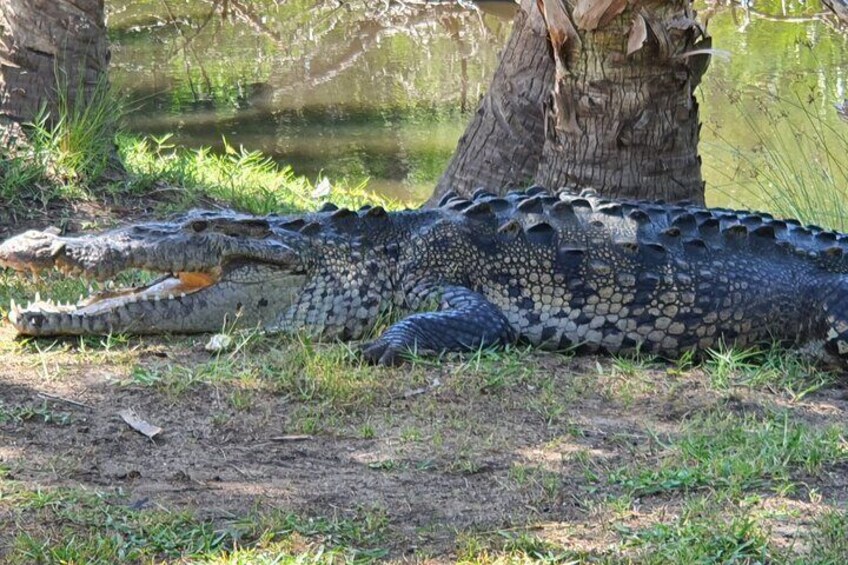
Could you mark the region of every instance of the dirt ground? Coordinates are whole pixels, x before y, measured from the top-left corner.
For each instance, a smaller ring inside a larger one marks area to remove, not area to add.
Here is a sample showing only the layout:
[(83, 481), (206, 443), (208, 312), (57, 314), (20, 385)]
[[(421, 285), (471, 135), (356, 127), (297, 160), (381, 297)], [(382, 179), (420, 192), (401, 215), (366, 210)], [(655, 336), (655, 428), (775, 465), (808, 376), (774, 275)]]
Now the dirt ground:
[[(794, 420), (815, 429), (836, 425), (848, 430), (848, 400), (845, 375), (798, 400), (773, 387), (718, 387), (704, 369), (681, 370), (669, 363), (629, 366), (613, 359), (519, 351), (480, 360), (454, 360), (389, 369), (362, 368), (353, 353), (322, 368), (320, 358), (293, 359), (312, 347), (267, 340), (242, 354), (220, 358), (203, 350), (207, 337), (19, 342), (8, 324), (0, 328), (0, 468), (7, 470), (0, 480), (30, 491), (63, 487), (120, 495), (127, 506), (139, 511), (189, 511), (199, 519), (220, 525), (247, 515), (277, 510), (302, 516), (378, 521), (383, 534), (377, 543), (390, 559), (454, 560), (505, 532), (528, 532), (547, 543), (590, 555), (627, 555), (627, 533), (675, 521), (694, 497), (713, 496), (725, 483), (641, 491), (618, 477), (657, 467), (675, 448), (669, 444), (702, 416), (717, 413), (754, 417), (773, 410), (788, 410)], [(718, 505), (733, 506), (755, 494), (770, 546), (805, 553), (805, 533), (819, 515), (848, 507), (848, 464), (841, 458), (809, 471), (802, 464), (790, 469), (792, 488), (776, 489), (774, 477), (742, 487), (742, 496), (716, 497)], [(0, 560), (10, 556), (20, 531), (50, 532), (52, 525), (40, 514), (21, 513), (0, 495)], [(117, 414), (127, 407), (164, 431), (151, 440), (130, 428)]]
[[(332, 414), (321, 400), (310, 402), (263, 390), (249, 391), (247, 403), (233, 401), (233, 383), (201, 383), (180, 392), (133, 382), (133, 375), (171, 363), (189, 367), (208, 361), (201, 337), (176, 341), (138, 340), (95, 355), (64, 343), (42, 352), (12, 346), (13, 333), (5, 327), (0, 335), (4, 352), (0, 357), (0, 405), (52, 411), (54, 422), (39, 417), (0, 425), (0, 462), (10, 470), (6, 478), (37, 488), (62, 486), (111, 492), (120, 491), (135, 508), (191, 509), (200, 519), (224, 520), (250, 512), (276, 509), (308, 516), (360, 517), (363, 513), (379, 514), (391, 532), (384, 544), (394, 557), (426, 555), (440, 560), (456, 558), (457, 540), (465, 532), (488, 532), (527, 528), (571, 549), (604, 552), (616, 538), (616, 527), (634, 528), (676, 511), (684, 498), (673, 492), (641, 497), (627, 512), (616, 514), (602, 503), (626, 490), (594, 478), (652, 455), (651, 436), (673, 434), (692, 415), (718, 409), (752, 414), (781, 399), (767, 393), (721, 395), (706, 388), (698, 376), (674, 376), (661, 368), (644, 371), (634, 386), (610, 370), (610, 361), (533, 353), (534, 372), (556, 389), (550, 399), (528, 378), (489, 393), (483, 378), (458, 362), (407, 374), (403, 369), (383, 371), (386, 384), (378, 395)], [(816, 477), (805, 477), (801, 489), (779, 499), (806, 512), (818, 512), (808, 493), (818, 492), (818, 506), (844, 507), (848, 501), (847, 467), (843, 463)], [(797, 416), (809, 422), (848, 423), (848, 401), (843, 387), (831, 387), (814, 394), (792, 408)], [(152, 441), (130, 428), (117, 414), (126, 407), (165, 430)], [(326, 423), (306, 429), (311, 406)], [(529, 469), (531, 480), (519, 480), (515, 469)], [(784, 535), (796, 538), (800, 524), (790, 525)], [(0, 542), (15, 533), (2, 528)]]

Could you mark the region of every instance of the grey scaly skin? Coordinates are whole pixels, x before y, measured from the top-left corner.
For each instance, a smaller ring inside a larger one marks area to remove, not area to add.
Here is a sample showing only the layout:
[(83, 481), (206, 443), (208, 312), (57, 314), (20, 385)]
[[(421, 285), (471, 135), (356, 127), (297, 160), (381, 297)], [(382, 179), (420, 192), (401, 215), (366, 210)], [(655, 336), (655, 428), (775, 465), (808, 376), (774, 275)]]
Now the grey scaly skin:
[(725, 344), (743, 346), (775, 340), (790, 343), (823, 341), (827, 351), (844, 359), (848, 356), (848, 236), (762, 214), (657, 202), (604, 200), (590, 191), (554, 195), (536, 187), (500, 198), (481, 190), (470, 201), (448, 195), (437, 209), (393, 212), (367, 207), (355, 212), (328, 206), (321, 212), (296, 216), (255, 217), (230, 213), (192, 212), (167, 222), (134, 225), (91, 237), (61, 237), (44, 232), (26, 232), (0, 245), (0, 266), (37, 271), (55, 267), (68, 274), (107, 279), (131, 267), (170, 273), (148, 287), (101, 293), (73, 306), (42, 302), (10, 311), (11, 322), (24, 335), (72, 335), (113, 332), (140, 333), (186, 333), (219, 331), (226, 322), (273, 331), (305, 331), (331, 338), (362, 340), (390, 309), (407, 314), (363, 350), (369, 362), (396, 363), (406, 351), (431, 352), (466, 350), (521, 341), (549, 349), (577, 347), (587, 351), (640, 351), (670, 356)]

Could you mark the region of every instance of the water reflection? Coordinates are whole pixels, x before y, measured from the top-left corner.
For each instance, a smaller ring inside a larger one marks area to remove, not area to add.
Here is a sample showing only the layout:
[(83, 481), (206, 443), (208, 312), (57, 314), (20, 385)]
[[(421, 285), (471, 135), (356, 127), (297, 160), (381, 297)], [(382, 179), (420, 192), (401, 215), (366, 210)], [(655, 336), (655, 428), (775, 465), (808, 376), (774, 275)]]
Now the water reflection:
[[(369, 177), (371, 188), (411, 202), (425, 198), (442, 171), (489, 81), (509, 32), (509, 21), (462, 7), (458, 3), (303, 1), (176, 0), (109, 1), (109, 28), (113, 43), (112, 81), (138, 102), (129, 124), (134, 131), (158, 134), (174, 131), (178, 144), (221, 148), (224, 135), (229, 143), (264, 151), (314, 179), (322, 173), (355, 181)], [(716, 46), (731, 53), (729, 61), (714, 59), (699, 93), (704, 123), (702, 150), (710, 203), (721, 204), (738, 201), (761, 206), (752, 180), (758, 166), (749, 158), (775, 130), (775, 121), (804, 132), (811, 115), (826, 125), (843, 127), (833, 106), (846, 98), (846, 36), (834, 27), (819, 3), (786, 0), (770, 2), (702, 2), (698, 4)]]
[[(809, 175), (811, 168), (804, 162), (822, 157), (828, 149), (840, 146), (831, 133), (845, 127), (840, 121), (835, 107), (845, 95), (848, 66), (848, 37), (819, 2), (784, 1), (780, 2), (749, 2), (742, 6), (721, 6), (716, 3), (705, 5), (702, 14), (709, 22), (709, 29), (714, 38), (713, 45), (730, 53), (729, 61), (714, 58), (699, 94), (704, 125), (702, 132), (702, 152), (704, 160), (704, 174), (708, 183), (708, 201), (715, 204), (735, 205), (739, 203), (761, 208), (771, 206), (756, 179), (768, 165), (763, 158), (772, 150), (780, 151), (793, 175)], [(848, 171), (848, 156), (840, 155), (832, 165)]]
[(187, 3), (151, 2), (114, 2), (109, 24), (116, 44), (112, 75), (114, 83), (142, 101), (129, 120), (132, 130), (153, 133), (175, 132), (181, 145), (222, 147), (222, 135), (231, 143), (258, 149), (294, 166), (296, 171), (314, 178), (322, 171), (331, 177), (372, 178), (371, 188), (408, 200), (424, 199), (452, 151), (467, 119), (465, 114), (476, 107), (497, 61), (497, 51), (509, 34), (509, 22), (449, 3), (430, 5), (373, 2), (319, 3), (228, 2), (195, 0)]

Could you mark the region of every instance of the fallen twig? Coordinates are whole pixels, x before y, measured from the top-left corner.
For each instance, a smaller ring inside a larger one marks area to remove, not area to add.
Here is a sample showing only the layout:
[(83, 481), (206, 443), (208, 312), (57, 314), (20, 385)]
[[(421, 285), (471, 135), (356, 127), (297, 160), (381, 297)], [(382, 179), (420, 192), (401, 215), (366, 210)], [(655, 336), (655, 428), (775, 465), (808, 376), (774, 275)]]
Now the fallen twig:
[(79, 407), (88, 409), (93, 410), (94, 408), (90, 405), (80, 402), (66, 398), (42, 392), (37, 394), (38, 397), (45, 400), (57, 401), (67, 403)]

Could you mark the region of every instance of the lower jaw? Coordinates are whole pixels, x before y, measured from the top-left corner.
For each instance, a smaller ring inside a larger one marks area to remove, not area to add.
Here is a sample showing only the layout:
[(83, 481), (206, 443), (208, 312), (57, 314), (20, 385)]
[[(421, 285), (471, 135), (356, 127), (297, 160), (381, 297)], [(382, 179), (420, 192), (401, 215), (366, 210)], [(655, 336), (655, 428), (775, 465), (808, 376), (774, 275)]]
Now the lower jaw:
[(116, 309), (94, 314), (85, 314), (81, 312), (22, 312), (13, 324), (19, 334), (29, 336), (100, 335), (123, 333), (138, 334), (193, 333), (220, 331), (227, 319), (236, 318), (236, 311), (200, 309), (194, 308), (188, 299), (177, 299), (154, 301), (143, 301), (127, 304)]

